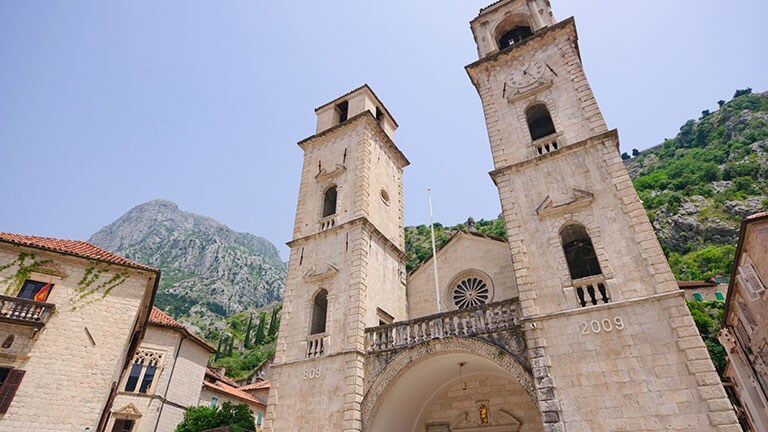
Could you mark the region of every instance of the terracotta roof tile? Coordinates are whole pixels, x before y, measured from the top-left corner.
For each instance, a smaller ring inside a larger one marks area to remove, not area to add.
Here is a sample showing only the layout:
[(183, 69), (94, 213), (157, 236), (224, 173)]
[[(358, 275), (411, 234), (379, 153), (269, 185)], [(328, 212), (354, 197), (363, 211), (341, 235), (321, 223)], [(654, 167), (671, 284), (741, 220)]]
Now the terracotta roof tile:
[(215, 353), (215, 349), (203, 339), (194, 333), (190, 331), (183, 325), (156, 307), (153, 306), (149, 318), (149, 324), (151, 325), (175, 328), (181, 330), (210, 351)]
[(203, 385), (211, 390), (216, 391), (232, 396), (236, 398), (252, 404), (264, 405), (261, 401), (256, 398), (248, 393), (228, 384), (221, 381), (210, 382), (208, 381), (203, 381)]
[(149, 322), (153, 324), (157, 324), (171, 327), (184, 328), (184, 326), (162, 311), (156, 307), (153, 306), (149, 318)]
[(158, 269), (135, 262), (107, 251), (84, 241), (60, 239), (0, 232), (0, 241), (47, 250), (99, 261), (155, 272), (159, 272)]
[(271, 388), (271, 384), (269, 380), (263, 380), (265, 381), (261, 381), (240, 387), (238, 388), (241, 390), (245, 391), (249, 391), (263, 389), (267, 389)]

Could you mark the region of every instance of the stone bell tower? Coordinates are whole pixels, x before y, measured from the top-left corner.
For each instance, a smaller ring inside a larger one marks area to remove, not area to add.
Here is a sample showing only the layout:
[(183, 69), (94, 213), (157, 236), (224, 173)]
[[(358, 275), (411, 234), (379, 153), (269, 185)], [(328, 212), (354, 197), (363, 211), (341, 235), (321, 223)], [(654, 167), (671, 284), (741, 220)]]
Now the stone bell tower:
[(525, 330), (541, 414), (547, 431), (688, 430), (693, 431), (738, 430), (737, 421), (700, 337), (619, 154), (617, 131), (608, 129), (584, 73), (573, 18), (556, 22), (548, 0), (502, 0), (484, 8), (470, 24), (478, 48), (479, 60), (465, 67), (482, 100), (494, 163), (491, 175), (499, 190), (523, 316)]
[(316, 109), (317, 129), (315, 134), (299, 143), (304, 155), (298, 202), (287, 276), (284, 305), (273, 370), (274, 376), (266, 417), (265, 430), (280, 432), (338, 430), (351, 431), (362, 429), (360, 406), (362, 400), (365, 354), (365, 328), (406, 318), (404, 231), (402, 173), (408, 161), (392, 141), (397, 123), (370, 88), (365, 85)]

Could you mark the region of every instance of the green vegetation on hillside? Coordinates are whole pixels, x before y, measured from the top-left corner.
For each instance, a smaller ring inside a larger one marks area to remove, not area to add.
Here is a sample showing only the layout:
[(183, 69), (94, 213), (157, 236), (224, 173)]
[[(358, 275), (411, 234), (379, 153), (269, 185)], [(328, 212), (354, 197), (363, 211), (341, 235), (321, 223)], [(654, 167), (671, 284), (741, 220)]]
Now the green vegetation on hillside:
[(219, 333), (213, 330), (209, 330), (204, 334), (207, 340), (217, 341), (217, 352), (213, 357), (213, 367), (225, 366), (227, 377), (234, 379), (246, 378), (252, 371), (275, 352), (274, 343), (276, 339), (280, 321), (279, 314), (282, 306), (277, 306), (269, 313), (263, 312), (256, 315), (244, 312), (231, 316), (226, 319), (227, 328), (225, 332)]
[(724, 312), (724, 302), (720, 301), (706, 301), (702, 302), (689, 300), (687, 304), (696, 325), (708, 349), (713, 362), (718, 373), (722, 375), (726, 365), (727, 354), (724, 348), (717, 339), (717, 335), (720, 330)]
[[(405, 237), (406, 253), (409, 258), (407, 265), (407, 271), (409, 272), (432, 255), (431, 235), (429, 226), (424, 225), (405, 227)], [(506, 232), (503, 220), (502, 218), (493, 220), (480, 220), (475, 222), (475, 228), (478, 233), (496, 237), (506, 238)], [(434, 223), (435, 237), (435, 244), (438, 249), (442, 247), (456, 232), (467, 229), (466, 224), (458, 224), (450, 227), (446, 227), (439, 223)]]
[(237, 432), (250, 431), (254, 429), (255, 420), (249, 408), (246, 404), (239, 404), (235, 405), (229, 402), (225, 402), (220, 406), (216, 407), (200, 406), (194, 406), (187, 408), (182, 422), (175, 429), (176, 432), (198, 432), (210, 430), (216, 428), (230, 426), (230, 432)]
[[(718, 273), (729, 273), (733, 258), (736, 228), (745, 215), (767, 205), (768, 185), (768, 94), (752, 94), (751, 89), (737, 91), (734, 99), (727, 103), (719, 101), (720, 109), (713, 113), (704, 111), (698, 121), (690, 120), (682, 126), (678, 135), (657, 147), (640, 153), (629, 165), (630, 170), (637, 169), (634, 184), (655, 227), (676, 277), (682, 280), (704, 279)], [(756, 209), (754, 205), (739, 209), (739, 205), (750, 199), (759, 203)], [(675, 232), (687, 227), (691, 232)]]

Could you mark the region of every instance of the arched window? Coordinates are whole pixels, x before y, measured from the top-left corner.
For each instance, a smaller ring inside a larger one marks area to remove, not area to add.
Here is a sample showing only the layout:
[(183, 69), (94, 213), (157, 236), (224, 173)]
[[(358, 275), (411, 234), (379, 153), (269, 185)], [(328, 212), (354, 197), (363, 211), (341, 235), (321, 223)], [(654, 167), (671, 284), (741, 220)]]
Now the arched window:
[(590, 238), (583, 226), (576, 224), (571, 224), (562, 229), (560, 234), (565, 255), (570, 273), (572, 279), (578, 279), (602, 274), (602, 272)]
[(336, 213), (337, 195), (337, 190), (336, 185), (326, 190), (324, 196), (322, 217), (326, 217), (332, 215)]
[(538, 104), (531, 107), (526, 110), (526, 118), (531, 136), (534, 141), (552, 134), (556, 132), (550, 113), (544, 104)]
[(533, 35), (530, 27), (526, 26), (518, 26), (506, 32), (500, 37), (499, 42), (499, 50), (503, 49), (520, 42), (528, 38)]
[(311, 320), (310, 334), (316, 334), (325, 333), (326, 329), (327, 309), (327, 299), (328, 293), (326, 289), (322, 289), (314, 296)]

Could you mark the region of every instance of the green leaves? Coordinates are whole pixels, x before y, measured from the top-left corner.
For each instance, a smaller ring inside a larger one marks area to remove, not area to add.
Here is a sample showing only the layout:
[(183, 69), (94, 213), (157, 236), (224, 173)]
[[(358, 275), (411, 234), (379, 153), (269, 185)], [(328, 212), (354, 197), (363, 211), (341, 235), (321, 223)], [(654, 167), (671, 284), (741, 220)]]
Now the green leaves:
[(248, 406), (244, 404), (239, 404), (235, 405), (229, 402), (225, 402), (219, 407), (194, 406), (187, 409), (183, 420), (176, 428), (176, 432), (198, 432), (219, 427), (231, 426), (231, 432), (253, 431), (255, 427), (255, 420)]

